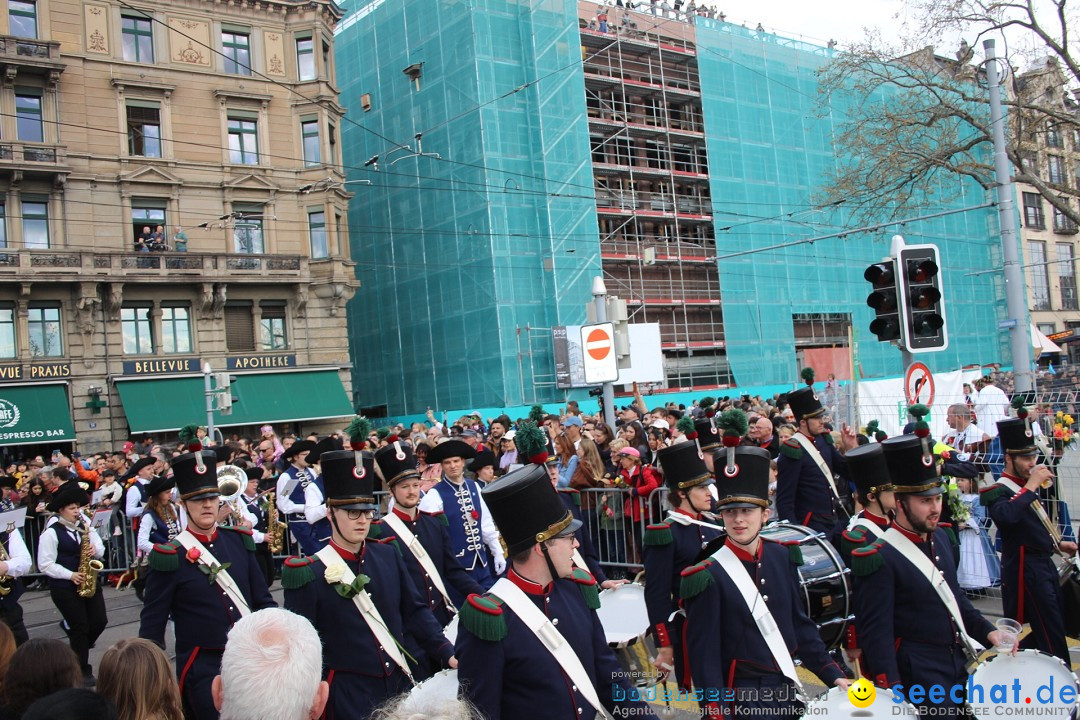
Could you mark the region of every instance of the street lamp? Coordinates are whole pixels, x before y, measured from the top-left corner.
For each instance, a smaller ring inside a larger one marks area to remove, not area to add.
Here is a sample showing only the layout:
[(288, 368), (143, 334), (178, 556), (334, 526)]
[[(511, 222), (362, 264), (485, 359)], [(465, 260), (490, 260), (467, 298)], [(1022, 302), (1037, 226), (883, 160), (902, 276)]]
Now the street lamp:
[(301, 194), (308, 194), (316, 190), (325, 191), (353, 184), (361, 184), (372, 185), (372, 182), (368, 180), (357, 180), (339, 181), (333, 178), (328, 177), (299, 187), (297, 192)]

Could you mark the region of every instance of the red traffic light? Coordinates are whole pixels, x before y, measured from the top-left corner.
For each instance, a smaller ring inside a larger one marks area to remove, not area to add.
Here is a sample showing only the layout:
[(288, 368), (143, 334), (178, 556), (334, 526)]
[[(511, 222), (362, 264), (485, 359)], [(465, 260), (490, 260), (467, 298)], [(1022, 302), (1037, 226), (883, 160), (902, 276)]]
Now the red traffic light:
[(893, 262), (883, 262), (869, 266), (864, 272), (864, 279), (870, 282), (875, 286), (892, 285), (895, 281), (895, 276)]
[(918, 283), (928, 282), (938, 273), (939, 269), (938, 265), (931, 259), (924, 259), (920, 260), (911, 260), (908, 264), (908, 281)]

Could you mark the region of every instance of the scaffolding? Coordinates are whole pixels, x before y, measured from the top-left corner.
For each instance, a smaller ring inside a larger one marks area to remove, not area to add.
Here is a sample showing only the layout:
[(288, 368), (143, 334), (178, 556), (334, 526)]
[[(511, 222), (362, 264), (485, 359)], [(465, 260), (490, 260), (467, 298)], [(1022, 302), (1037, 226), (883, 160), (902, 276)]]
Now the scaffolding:
[(625, 13), (611, 33), (601, 33), (589, 25), (591, 5), (579, 5), (583, 65), (602, 266), (609, 291), (626, 299), (632, 322), (659, 323), (668, 387), (690, 387), (731, 384), (732, 378), (725, 358), (721, 300), (700, 83), (692, 28), (684, 23), (648, 22), (648, 32), (632, 27), (634, 14)]

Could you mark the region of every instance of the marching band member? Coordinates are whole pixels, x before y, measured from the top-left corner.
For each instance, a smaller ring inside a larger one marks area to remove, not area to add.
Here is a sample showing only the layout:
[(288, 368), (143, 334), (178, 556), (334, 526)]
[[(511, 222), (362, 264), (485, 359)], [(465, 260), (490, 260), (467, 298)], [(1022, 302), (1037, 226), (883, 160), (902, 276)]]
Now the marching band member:
[(489, 720), (508, 720), (543, 716), (555, 718), (588, 717), (594, 712), (650, 718), (656, 717), (644, 702), (615, 699), (632, 692), (627, 676), (615, 659), (595, 611), (599, 604), (595, 580), (587, 571), (573, 568), (574, 534), (580, 524), (563, 505), (542, 466), (530, 464), (509, 473), (482, 492), (509, 552), (510, 564), (506, 577), (499, 580), (487, 595), (471, 595), (461, 609), (461, 621), (456, 645), (462, 694)]
[(838, 524), (833, 543), (850, 567), (850, 553), (857, 548), (874, 541), (887, 530), (895, 510), (896, 501), (889, 469), (881, 442), (865, 444), (849, 451), (845, 455), (849, 473), (855, 485), (857, 501), (862, 508), (846, 525)]
[(697, 562), (705, 546), (724, 532), (714, 522), (711, 515), (713, 500), (711, 489), (715, 480), (706, 466), (703, 453), (696, 442), (688, 441), (660, 449), (657, 453), (669, 491), (667, 498), (670, 508), (665, 522), (647, 526), (644, 535), (645, 598), (651, 630), (658, 651), (654, 664), (663, 676), (675, 670), (674, 678), (680, 688), (689, 689), (692, 684), (683, 636), (685, 617), (679, 610), (679, 584), (682, 571)]
[(319, 632), (324, 645), (324, 676), (330, 687), (325, 713), (326, 718), (367, 718), (374, 707), (409, 688), (413, 677), (403, 646), (406, 630), (441, 667), (456, 667), (452, 648), (419, 591), (415, 588), (398, 547), (367, 540), (375, 510), (373, 458), (365, 452), (359, 461), (353, 451), (328, 451), (321, 458), (332, 533), (330, 543), (313, 556), (289, 558), (284, 565), (282, 581), (286, 609), (308, 618)]
[(254, 556), (254, 547), (249, 530), (218, 526), (219, 515), (226, 509), (220, 506), (218, 484), (215, 469), (216, 456), (212, 450), (200, 450), (178, 456), (172, 461), (173, 475), (187, 520), (185, 529), (169, 543), (155, 545), (148, 561), (152, 570), (147, 579), (139, 635), (163, 647), (167, 621), (171, 618), (175, 625), (175, 647), (178, 679), (186, 715), (197, 720), (214, 720), (218, 717), (211, 691), (212, 680), (218, 674), (228, 631), (236, 621), (256, 610), (276, 606), (268, 591)]
[[(938, 527), (941, 512), (943, 487), (927, 438), (904, 434), (881, 442), (894, 486), (897, 513), (886, 531), (873, 543), (852, 551), (852, 572), (855, 577), (855, 611), (866, 674), (880, 687), (921, 685), (924, 689), (939, 684), (947, 690), (942, 702), (934, 706), (934, 712), (961, 715), (964, 704), (955, 702), (947, 689), (967, 681), (966, 662), (979, 651), (972, 639), (996, 645), (1000, 634), (971, 604), (958, 585), (951, 541), (943, 528)], [(922, 712), (931, 702), (917, 703)]]
[[(476, 582), (489, 588), (497, 576), (502, 574), (506, 564), (498, 538), (498, 533), (491, 519), (476, 481), (464, 476), (465, 460), (475, 456), (476, 451), (462, 440), (446, 440), (428, 452), (429, 464), (441, 464), (443, 474), (441, 480), (424, 495), (420, 503), (421, 512), (443, 513), (447, 521), (451, 543), (455, 556)], [(465, 596), (451, 588), (451, 601), (460, 605)]]
[[(829, 442), (830, 437), (824, 426), (825, 409), (813, 389), (813, 370), (807, 367), (802, 374), (808, 385), (789, 394), (788, 402), (798, 424), (799, 432), (781, 444), (780, 454), (777, 459), (778, 473), (776, 505), (779, 518), (809, 527), (813, 530), (831, 535), (839, 517), (846, 523), (848, 514), (842, 503), (848, 498), (847, 471), (843, 455)], [(856, 433), (845, 424), (842, 430), (842, 439), (845, 452), (857, 447)]]
[(148, 556), (155, 544), (169, 542), (179, 534), (186, 525), (182, 507), (172, 499), (172, 491), (176, 484), (174, 478), (167, 476), (156, 476), (146, 486), (147, 501), (140, 520), (137, 542), (137, 549)]
[(275, 572), (273, 555), (267, 536), (269, 523), (278, 521), (276, 504), (272, 507), (268, 506), (268, 499), (258, 491), (266, 470), (261, 467), (250, 467), (245, 470), (248, 480), (245, 490), (240, 499), (243, 504), (243, 510), (252, 523), (252, 536), (256, 546), (256, 559), (268, 587), (273, 583)]
[[(309, 487), (313, 498), (323, 496), (322, 481), (308, 461), (308, 456), (316, 447), (316, 443), (310, 440), (303, 440), (294, 443), (283, 452), (282, 459), (290, 465), (279, 475), (276, 488), (277, 494), (276, 501), (278, 508), (285, 516), (289, 529), (305, 555), (313, 555), (324, 546), (330, 535), (330, 525), (325, 515), (310, 522), (307, 512)], [(319, 502), (312, 502), (312, 509), (318, 508)]]
[(770, 514), (768, 488), (771, 457), (763, 448), (744, 446), (716, 452), (714, 463), (719, 498), (717, 504), (727, 532), (726, 542), (708, 559), (683, 571), (680, 591), (687, 612), (686, 629), (687, 655), (695, 687), (705, 692), (703, 715), (773, 712), (775, 717), (795, 713), (801, 703), (795, 690), (803, 690), (791, 656), (795, 655), (828, 686), (847, 687), (850, 683), (839, 666), (830, 659), (817, 628), (803, 608), (797, 566), (803, 562), (797, 542), (791, 545), (761, 538), (760, 533)]
[(998, 434), (1005, 456), (1003, 473), (999, 481), (980, 492), (980, 502), (986, 507), (1002, 538), (1002, 591), (1004, 616), (1031, 625), (1031, 631), (1024, 639), (1022, 647), (1033, 647), (1071, 663), (1065, 633), (1063, 599), (1060, 592), (1059, 575), (1052, 556), (1058, 551), (1067, 556), (1075, 556), (1078, 545), (1051, 535), (1050, 529), (1057, 530), (1047, 516), (1040, 500), (1040, 490), (1052, 484), (1053, 472), (1048, 466), (1038, 464), (1038, 452), (1027, 419), (1011, 418), (997, 422)]
[(0, 621), (4, 622), (11, 630), (17, 646), (29, 639), (28, 633), (23, 620), (23, 611), (19, 601), (25, 589), (20, 578), (31, 570), (32, 560), (24, 539), (22, 529), (12, 528), (10, 532), (0, 524), (0, 542), (7, 553), (7, 559), (0, 562), (0, 587), (10, 588), (8, 593), (0, 596)]
[(68, 482), (59, 488), (48, 504), (47, 509), (57, 514), (57, 521), (43, 532), (39, 539), (37, 564), (40, 571), (49, 577), (51, 598), (64, 619), (71, 647), (80, 660), (86, 686), (92, 686), (96, 683), (89, 660), (89, 650), (104, 630), (108, 621), (100, 577), (92, 595), (83, 598), (79, 590), (91, 579), (79, 569), (83, 568), (84, 550), (89, 549), (93, 559), (100, 560), (104, 554), (104, 546), (98, 533), (90, 527), (80, 509), (89, 504), (89, 496), (76, 482)]

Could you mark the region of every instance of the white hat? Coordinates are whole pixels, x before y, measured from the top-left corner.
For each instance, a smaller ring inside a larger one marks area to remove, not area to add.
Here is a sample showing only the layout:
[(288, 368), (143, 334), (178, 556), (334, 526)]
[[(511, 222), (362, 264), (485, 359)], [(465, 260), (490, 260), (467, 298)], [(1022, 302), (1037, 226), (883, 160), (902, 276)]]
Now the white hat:
[(650, 428), (660, 428), (664, 430), (670, 430), (670, 426), (668, 422), (662, 419), (657, 419), (650, 423)]
[(513, 430), (509, 430), (504, 434), (502, 439), (507, 440), (513, 440), (517, 433)]

